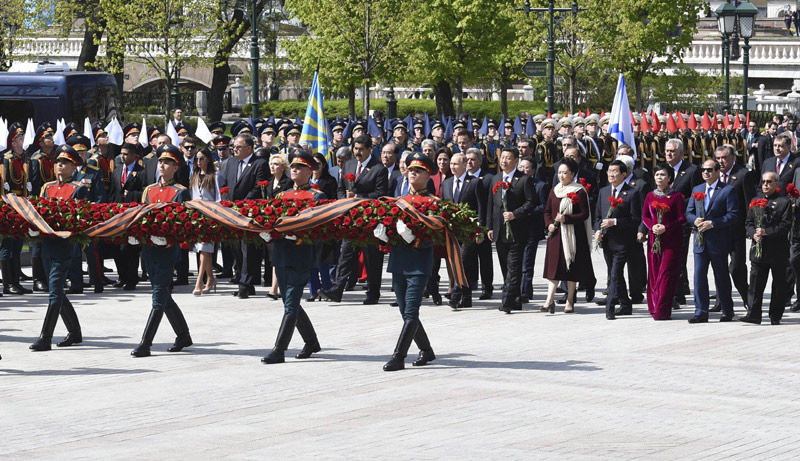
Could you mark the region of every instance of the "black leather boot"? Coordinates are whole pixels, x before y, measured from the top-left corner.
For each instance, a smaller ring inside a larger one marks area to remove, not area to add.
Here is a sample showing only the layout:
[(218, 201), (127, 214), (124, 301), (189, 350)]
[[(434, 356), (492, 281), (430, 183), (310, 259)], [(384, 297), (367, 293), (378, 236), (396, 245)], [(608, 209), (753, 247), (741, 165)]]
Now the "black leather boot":
[(418, 322), (418, 326), (414, 338), (414, 340), (420, 350), (418, 357), (412, 364), (414, 366), (423, 366), (432, 361), (436, 358), (426, 333), (421, 322)]
[(132, 356), (137, 357), (146, 357), (151, 355), (150, 350), (154, 338), (157, 331), (164, 312), (161, 310), (152, 309), (149, 317), (146, 326), (141, 342), (131, 353)]
[(32, 257), (31, 264), (32, 262), (33, 287), (34, 291), (39, 292), (47, 292), (49, 291), (47, 278), (43, 267), (43, 263), (41, 257)]
[(174, 344), (167, 349), (168, 352), (179, 352), (183, 349), (192, 345), (193, 343), (190, 335), (188, 326), (182, 312), (177, 306), (166, 308), (165, 314), (175, 333), (176, 337)]
[(82, 334), (79, 320), (72, 304), (67, 300), (62, 305), (60, 315), (68, 331), (68, 333), (64, 340), (56, 344), (59, 347), (66, 347), (83, 342), (82, 341)]
[[(22, 274), (20, 257), (18, 256), (11, 259), (14, 280), (14, 285), (16, 289), (21, 293), (18, 294), (28, 294), (32, 293), (32, 290), (22, 287), (20, 283), (21, 278), (24, 274)], [(30, 280), (30, 278), (26, 276), (27, 279)]]
[(2, 272), (3, 290), (3, 294), (23, 294), (16, 291), (14, 284), (15, 277), (13, 277), (12, 270), (13, 266), (11, 260), (2, 260), (0, 263), (0, 271)]
[(39, 339), (28, 348), (34, 351), (47, 351), (51, 350), (51, 342), (54, 329), (58, 320), (61, 307), (61, 305), (57, 303), (52, 303), (48, 305), (41, 333)]
[(285, 361), (284, 353), (290, 343), (297, 321), (297, 316), (292, 316), (284, 314), (275, 345), (269, 354), (261, 359), (261, 362), (267, 364), (284, 363)]
[(395, 371), (404, 369), (404, 359), (406, 358), (409, 347), (416, 334), (419, 323), (419, 321), (405, 320), (404, 324), (393, 354), (391, 359), (383, 366), (383, 371)]
[(312, 354), (320, 351), (321, 347), (319, 343), (313, 326), (306, 312), (301, 309), (296, 322), (296, 327), (304, 342), (303, 350), (295, 356), (298, 359), (304, 359), (309, 358)]

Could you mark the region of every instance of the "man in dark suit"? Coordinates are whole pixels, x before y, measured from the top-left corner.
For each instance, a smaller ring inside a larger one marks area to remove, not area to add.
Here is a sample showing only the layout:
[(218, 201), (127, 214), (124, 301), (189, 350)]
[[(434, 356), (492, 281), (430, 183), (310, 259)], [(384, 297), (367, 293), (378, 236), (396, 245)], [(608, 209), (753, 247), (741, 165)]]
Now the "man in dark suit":
[[(355, 197), (373, 199), (389, 194), (389, 183), (387, 169), (372, 156), (372, 140), (367, 136), (361, 135), (354, 140), (352, 148), (354, 158), (345, 163), (342, 178), (351, 173), (355, 176), (355, 181), (342, 180), (338, 186), (338, 195), (339, 199)], [(342, 297), (347, 281), (353, 273), (353, 262), (358, 254), (349, 241), (345, 240), (342, 243), (336, 279), (330, 289), (319, 291), (323, 296), (335, 302), (341, 302)], [(380, 296), (380, 287), (384, 254), (375, 246), (370, 246), (363, 250), (368, 282), (367, 298), (362, 303), (368, 305), (378, 303)]]
[(756, 156), (754, 162), (754, 167), (757, 172), (761, 172), (763, 163), (766, 159), (774, 157), (773, 147), (774, 139), (777, 134), (778, 124), (774, 122), (770, 122), (765, 133), (759, 137), (756, 149)]
[[(508, 314), (512, 310), (522, 310), (520, 288), (523, 252), (528, 238), (533, 210), (538, 204), (532, 178), (525, 175), (517, 169), (519, 154), (515, 147), (505, 147), (501, 152), (499, 163), (500, 170), (490, 185), (490, 195), (487, 201), (487, 210), (486, 214), (489, 240), (495, 242), (504, 282), (502, 305), (498, 308)], [(495, 185), (502, 182), (508, 183), (508, 190), (501, 187), (494, 193)]]
[[(142, 192), (146, 186), (143, 173), (144, 169), (138, 162), (139, 145), (126, 143), (121, 146), (120, 163), (116, 166), (112, 175), (109, 194), (110, 202), (119, 203), (140, 202), (142, 198)], [(138, 263), (141, 249), (141, 245), (131, 245), (124, 241), (114, 252), (115, 262), (119, 275), (119, 279), (115, 286), (127, 291), (134, 290), (138, 282)]]
[(401, 175), (400, 169), (398, 165), (398, 160), (401, 154), (400, 146), (390, 141), (381, 148), (381, 154), (380, 158), (381, 164), (387, 169), (387, 178), (390, 184), (396, 184), (396, 183)]
[[(225, 169), (226, 176), (225, 183), (229, 188), (227, 195), (222, 198), (230, 201), (260, 198), (260, 189), (257, 184), (268, 179), (268, 168), (267, 161), (254, 155), (254, 139), (248, 132), (235, 136), (233, 143), (233, 156), (229, 159)], [(238, 289), (233, 294), (244, 300), (255, 294), (255, 283), (260, 280), (260, 269), (262, 257), (260, 248), (254, 244), (244, 244), (240, 242), (234, 245), (234, 272), (238, 280)]]
[(748, 159), (748, 163), (755, 167), (758, 150), (758, 145), (762, 135), (756, 121), (750, 121), (747, 129), (743, 129), (741, 134), (744, 138)]
[(735, 189), (719, 181), (720, 173), (720, 165), (716, 160), (708, 159), (703, 164), (701, 171), (705, 183), (695, 187), (692, 192), (706, 194), (703, 202), (690, 198), (686, 213), (686, 219), (697, 230), (693, 246), (695, 259), (694, 280), (695, 313), (688, 323), (708, 323), (709, 300), (708, 281), (708, 268), (710, 263), (714, 273), (715, 284), (722, 311), (721, 322), (731, 321), (734, 315), (731, 294), (731, 282), (727, 267), (727, 258), (732, 246), (732, 226), (738, 219), (739, 204)]
[[(484, 202), (481, 202), (480, 197), (484, 197), (482, 182), (467, 173), (466, 155), (457, 152), (450, 160), (450, 168), (453, 175), (443, 181), (441, 186), (442, 198), (457, 203), (467, 205), (479, 215), (483, 212)], [(462, 242), (461, 251), (469, 287), (454, 288), (449, 303), (453, 309), (472, 307), (472, 291), (478, 282), (478, 244), (474, 242)]]
[[(730, 254), (730, 263), (728, 267), (733, 283), (740, 295), (746, 308), (748, 305), (747, 267), (746, 262), (746, 239), (745, 222), (748, 206), (755, 194), (756, 188), (756, 173), (751, 171), (746, 168), (735, 163), (735, 151), (733, 145), (726, 144), (716, 148), (714, 155), (720, 166), (720, 181), (732, 187), (738, 199), (739, 206), (737, 219), (732, 226), (732, 246)], [(716, 304), (710, 311), (718, 313), (721, 309), (719, 299), (717, 299)]]
[[(145, 159), (144, 166), (145, 184), (152, 184), (158, 181), (159, 177), (158, 166), (158, 159), (156, 155), (148, 159)], [(176, 182), (188, 188), (189, 180), (189, 167), (185, 162), (180, 165), (175, 177)], [(163, 145), (171, 144), (171, 138), (167, 135), (158, 135), (157, 141), (156, 150)]]
[(787, 135), (782, 134), (776, 137), (773, 143), (773, 148), (774, 156), (770, 158), (765, 159), (762, 168), (761, 173), (768, 172), (777, 172), (779, 179), (778, 187), (785, 191), (788, 184), (793, 180), (796, 169), (800, 161), (791, 151), (791, 138)]
[[(407, 170), (405, 164), (408, 156), (414, 152), (412, 151), (403, 151), (397, 164), (397, 172), (398, 170), (400, 175), (392, 176), (390, 181), (389, 190), (390, 194), (394, 197), (401, 197), (409, 194), (410, 184), (407, 177)], [(432, 179), (429, 178), (427, 184), (426, 190), (433, 192), (435, 191), (435, 186)]]
[[(617, 315), (632, 315), (632, 304), (627, 292), (623, 275), (624, 266), (629, 260), (636, 243), (636, 233), (641, 219), (642, 207), (640, 195), (632, 186), (625, 182), (628, 172), (628, 166), (618, 158), (610, 164), (607, 171), (609, 185), (600, 189), (594, 220), (594, 239), (602, 244), (603, 251), (609, 273), (608, 284), (608, 295), (606, 299), (606, 318), (613, 321)], [(615, 312), (614, 308), (616, 300), (621, 307)], [(612, 212), (612, 199), (616, 200), (614, 208)]]
[[(770, 270), (772, 274), (772, 284), (769, 314), (772, 325), (779, 325), (785, 309), (784, 305), (786, 282), (784, 275), (785, 269), (788, 264), (789, 245), (786, 237), (792, 226), (792, 205), (789, 199), (779, 194), (776, 189), (778, 180), (776, 173), (768, 172), (762, 175), (761, 187), (762, 193), (758, 197), (767, 199), (767, 205), (763, 212), (763, 221), (757, 220), (754, 209), (748, 209), (745, 227), (748, 237), (753, 239), (754, 243), (750, 251), (751, 268), (749, 293), (750, 307), (746, 316), (739, 318), (742, 322), (760, 324), (762, 320), (762, 304), (764, 292)], [(757, 244), (761, 246), (761, 255), (756, 250)]]
[(551, 189), (551, 184), (544, 181), (536, 175), (536, 160), (531, 156), (524, 156), (520, 158), (519, 170), (533, 179), (534, 184), (535, 194), (538, 200), (538, 205), (533, 209), (531, 217), (531, 227), (523, 254), (522, 272), (521, 279), (521, 302), (524, 304), (533, 298), (533, 290), (532, 281), (535, 276), (534, 273), (535, 261), (539, 242), (545, 237), (544, 228), (544, 209), (548, 199)]
[[(482, 292), (478, 299), (484, 300), (492, 298), (493, 292), (493, 267), (492, 242), (486, 237), (478, 246), (479, 269), (482, 288)], [(479, 148), (470, 148), (466, 150), (467, 172), (472, 176), (480, 180), (483, 186), (479, 194), (483, 195), (478, 199), (486, 204), (491, 192), (491, 184), (493, 177), (491, 173), (482, 168), (483, 156)], [(483, 213), (479, 214), (479, 220), (482, 226), (487, 226), (486, 211), (487, 207), (483, 206)]]
[[(684, 145), (680, 139), (674, 138), (665, 142), (665, 158), (667, 162), (675, 171), (675, 178), (670, 186), (674, 191), (679, 192), (683, 195), (685, 204), (688, 204), (693, 188), (703, 182), (699, 169), (693, 165), (685, 158)], [(691, 234), (691, 223), (687, 222), (683, 229), (683, 240), (682, 259), (680, 280), (676, 296), (675, 308), (679, 308), (680, 304), (686, 304), (686, 297), (689, 293), (689, 285), (687, 271), (687, 264), (690, 238)]]

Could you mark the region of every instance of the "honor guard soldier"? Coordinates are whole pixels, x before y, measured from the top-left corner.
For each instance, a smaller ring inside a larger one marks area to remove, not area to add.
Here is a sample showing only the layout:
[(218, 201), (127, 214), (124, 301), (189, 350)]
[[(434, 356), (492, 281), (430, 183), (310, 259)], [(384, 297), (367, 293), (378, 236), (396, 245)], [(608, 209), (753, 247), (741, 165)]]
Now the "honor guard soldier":
[(231, 152), (230, 147), (231, 138), (225, 135), (218, 135), (213, 139), (211, 143), (215, 153), (214, 155), (219, 159), (215, 161), (215, 165), (217, 172), (221, 166), (223, 162), (231, 156)]
[(125, 143), (134, 144), (139, 144), (139, 138), (141, 130), (141, 126), (138, 122), (133, 122), (126, 125), (123, 129), (123, 137)]
[[(497, 140), (498, 133), (497, 129), (497, 125), (494, 119), (489, 119), (487, 122), (487, 133), (480, 146), (483, 157), (483, 164), (481, 168), (493, 173), (497, 171), (497, 161), (499, 156), (500, 148), (499, 142)], [(466, 156), (466, 151), (463, 152)]]
[(513, 147), (515, 143), (514, 134), (513, 122), (507, 120), (504, 124), (503, 131), (503, 136), (499, 140), (499, 147), (501, 150), (509, 147)]
[(541, 130), (542, 136), (541, 141), (537, 144), (535, 152), (535, 159), (537, 166), (537, 177), (551, 185), (554, 172), (553, 165), (558, 159), (558, 152), (555, 139), (556, 123), (552, 118), (544, 119), (541, 125)]
[[(41, 251), (44, 267), (48, 277), (49, 298), (48, 306), (39, 339), (29, 347), (34, 351), (51, 351), (51, 341), (58, 318), (61, 317), (68, 331), (67, 335), (62, 342), (57, 343), (57, 347), (65, 347), (82, 342), (82, 334), (79, 320), (73, 306), (66, 296), (64, 289), (65, 283), (77, 243), (59, 237), (41, 238)], [(56, 180), (43, 185), (40, 192), (41, 197), (53, 199), (85, 199), (88, 195), (88, 189), (82, 184), (73, 180), (74, 170), (82, 164), (82, 159), (71, 146), (63, 145), (58, 150), (56, 165)]]
[(190, 123), (186, 121), (181, 120), (175, 124), (175, 128), (179, 138), (179, 145), (183, 144), (184, 138), (192, 134), (192, 127)]
[(276, 132), (274, 123), (268, 122), (262, 125), (259, 132), (259, 144), (262, 150), (268, 154), (263, 156), (267, 158), (275, 154), (279, 153), (279, 149), (275, 144)]
[[(40, 148), (31, 156), (29, 163), (30, 179), (32, 185), (31, 196), (38, 196), (42, 190), (42, 186), (46, 183), (55, 180), (56, 147), (53, 138), (54, 131), (52, 126), (48, 121), (37, 128), (33, 144)], [(41, 242), (31, 242), (29, 245), (31, 249), (31, 260), (33, 283), (33, 291), (47, 292), (47, 277), (45, 273), (41, 255)]]
[[(29, 179), (29, 167), (24, 154), (23, 143), (25, 131), (19, 122), (15, 122), (8, 129), (7, 144), (8, 148), (3, 157), (2, 169), (0, 173), (3, 183), (3, 194), (12, 194), (24, 197), (28, 196), (32, 189), (32, 185)], [(0, 268), (2, 272), (3, 286), (3, 294), (27, 294), (32, 292), (20, 285), (21, 261), (21, 254), (23, 239), (6, 237), (0, 244)]]
[[(395, 371), (404, 369), (406, 356), (412, 340), (416, 343), (420, 350), (417, 360), (413, 362), (413, 366), (422, 366), (435, 359), (435, 355), (425, 331), (419, 319), (419, 310), (427, 280), (431, 275), (433, 264), (433, 242), (421, 242), (418, 238), (411, 244), (393, 245), (390, 253), (387, 271), (392, 274), (392, 286), (404, 323), (392, 357), (383, 367), (384, 371)], [(409, 195), (401, 198), (411, 203), (435, 201), (439, 199), (426, 189), (429, 177), (439, 171), (431, 158), (419, 153), (414, 153), (406, 157), (407, 174), (410, 185)]]
[(658, 149), (656, 152), (656, 165), (666, 163), (665, 151), (666, 141), (671, 138), (671, 137), (666, 128), (667, 122), (667, 117), (662, 115), (658, 115), (659, 124), (659, 128), (656, 136), (658, 144)]
[(598, 136), (598, 132), (599, 116), (596, 114), (591, 114), (585, 118), (585, 130), (583, 138), (583, 143), (586, 148), (586, 159), (590, 164), (592, 169), (602, 169), (603, 165), (601, 160), (603, 143), (602, 138)]
[[(284, 313), (274, 348), (269, 354), (260, 360), (266, 364), (281, 363), (285, 361), (284, 353), (288, 347), (296, 327), (304, 342), (303, 349), (295, 358), (304, 359), (321, 350), (314, 328), (307, 314), (300, 304), (304, 287), (308, 284), (311, 268), (315, 266), (316, 256), (312, 242), (298, 242), (284, 237), (273, 241), (272, 260), (284, 305)], [(289, 155), (290, 175), (294, 184), (292, 190), (280, 193), (277, 198), (288, 200), (321, 200), (326, 198), (325, 194), (310, 183), (312, 173), (318, 166), (312, 155), (301, 150)]]
[(301, 133), (302, 128), (300, 124), (293, 123), (288, 127), (286, 129), (286, 144), (280, 151), (281, 154), (289, 155), (292, 146), (294, 146), (298, 144)]
[(63, 133), (64, 139), (68, 139), (74, 135), (81, 134), (80, 128), (78, 126), (75, 122), (70, 122), (66, 124), (64, 130), (63, 128)]
[(607, 171), (608, 166), (612, 161), (616, 159), (616, 154), (618, 147), (618, 142), (616, 138), (612, 137), (606, 128), (610, 120), (610, 115), (606, 115), (601, 117), (599, 122), (600, 126), (604, 127), (603, 136), (603, 153), (602, 155), (603, 171)]
[(252, 128), (248, 122), (243, 120), (235, 121), (231, 127), (231, 136), (234, 137), (242, 133), (252, 134)]
[(162, 133), (159, 128), (153, 126), (147, 127), (147, 133), (148, 145), (145, 149), (142, 156), (143, 160), (142, 161), (151, 159), (151, 158), (155, 157), (158, 145), (158, 138)]
[(424, 120), (415, 119), (413, 122), (413, 132), (412, 147), (414, 152), (422, 152), (422, 142), (425, 138), (424, 127)]
[(660, 146), (657, 135), (654, 131), (653, 127), (655, 122), (652, 117), (648, 116), (645, 119), (647, 123), (646, 129), (641, 129), (644, 134), (645, 151), (649, 156), (646, 167), (650, 174), (654, 174), (658, 161), (659, 155), (663, 158), (663, 153), (659, 154)]
[[(179, 247), (175, 245), (166, 246), (146, 245), (142, 247), (142, 257), (146, 265), (152, 288), (152, 307), (141, 342), (130, 354), (135, 357), (145, 357), (151, 355), (150, 349), (162, 317), (166, 315), (176, 335), (176, 341), (167, 351), (176, 353), (193, 344), (186, 321), (180, 309), (171, 296), (171, 286), (173, 271), (179, 258)], [(158, 148), (160, 177), (158, 182), (146, 187), (142, 194), (142, 202), (146, 204), (168, 202), (181, 203), (191, 199), (190, 191), (185, 187), (175, 182), (175, 176), (181, 164), (183, 156), (177, 147), (170, 145), (163, 145)]]
[(409, 138), (408, 128), (403, 120), (398, 120), (395, 124), (393, 128), (393, 141), (396, 145), (400, 147), (401, 151), (408, 150), (413, 150), (413, 145)]
[(541, 129), (541, 124), (547, 117), (543, 114), (538, 114), (533, 117), (533, 121), (535, 125), (535, 133), (539, 133)]
[(115, 160), (109, 158), (108, 147), (108, 134), (101, 123), (97, 122), (92, 126), (92, 131), (95, 141), (95, 148), (90, 151), (90, 161), (98, 166), (100, 173), (101, 184), (105, 191), (105, 197), (108, 197), (111, 185), (111, 178), (115, 165)]
[(224, 135), (226, 130), (226, 126), (224, 122), (220, 121), (216, 121), (209, 124), (208, 127), (211, 134), (215, 136)]

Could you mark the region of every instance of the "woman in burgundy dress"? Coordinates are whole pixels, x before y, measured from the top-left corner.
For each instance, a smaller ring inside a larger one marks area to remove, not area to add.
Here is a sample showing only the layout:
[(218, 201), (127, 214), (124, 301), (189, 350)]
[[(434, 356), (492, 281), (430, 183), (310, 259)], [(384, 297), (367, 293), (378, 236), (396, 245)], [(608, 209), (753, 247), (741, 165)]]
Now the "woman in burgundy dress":
[(674, 169), (668, 165), (662, 164), (657, 167), (654, 175), (656, 188), (646, 196), (642, 214), (644, 226), (648, 229), (648, 278), (647, 293), (648, 309), (654, 320), (670, 320), (672, 304), (680, 274), (680, 268), (683, 243), (682, 227), (685, 222), (684, 209), (684, 197), (678, 192), (673, 191), (668, 187), (674, 178)]
[(587, 193), (581, 185), (574, 181), (578, 168), (577, 162), (566, 156), (561, 161), (557, 174), (559, 182), (551, 191), (544, 212), (544, 223), (549, 233), (547, 241), (543, 278), (548, 279), (548, 292), (545, 305), (541, 310), (555, 313), (555, 304), (553, 299), (558, 283), (562, 280), (567, 280), (568, 294), (565, 313), (574, 312), (574, 296), (577, 282), (589, 282), (594, 279), (590, 250), (591, 227), (590, 220), (590, 207)]

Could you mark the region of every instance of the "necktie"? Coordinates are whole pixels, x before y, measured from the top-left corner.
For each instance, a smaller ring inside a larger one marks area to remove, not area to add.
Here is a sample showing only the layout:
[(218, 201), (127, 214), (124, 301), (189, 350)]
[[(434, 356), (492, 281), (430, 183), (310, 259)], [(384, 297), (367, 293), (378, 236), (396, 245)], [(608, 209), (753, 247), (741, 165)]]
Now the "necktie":
[[(510, 175), (506, 175), (503, 180), (504, 182), (509, 183), (510, 183)], [(505, 199), (506, 195), (506, 191), (505, 187), (502, 191), (502, 198)]]
[(126, 181), (127, 175), (128, 166), (124, 166), (122, 172), (121, 181), (121, 185), (124, 186)]
[(244, 169), (245, 164), (244, 160), (240, 160), (237, 176), (237, 181), (239, 180), (241, 176)]
[(710, 186), (707, 187), (704, 209), (707, 212), (709, 208), (711, 199), (711, 195), (713, 188)]
[(355, 178), (357, 179), (361, 173), (362, 168), (362, 164), (360, 162), (359, 164), (356, 173)]
[(456, 181), (455, 190), (453, 196), (453, 200), (454, 202), (458, 202), (460, 195), (460, 187), (461, 189), (460, 183), (460, 179), (457, 178)]
[(611, 196), (615, 198), (616, 198), (617, 193), (616, 195), (617, 189), (614, 187), (612, 187), (612, 192)]
[(778, 159), (776, 165), (776, 171), (777, 175), (780, 175), (782, 163), (782, 160)]
[(404, 196), (408, 194), (408, 188), (409, 184), (407, 179), (405, 178), (404, 178), (401, 189), (401, 196)]
[(727, 183), (727, 175), (726, 173), (722, 173), (722, 181), (723, 183)]

